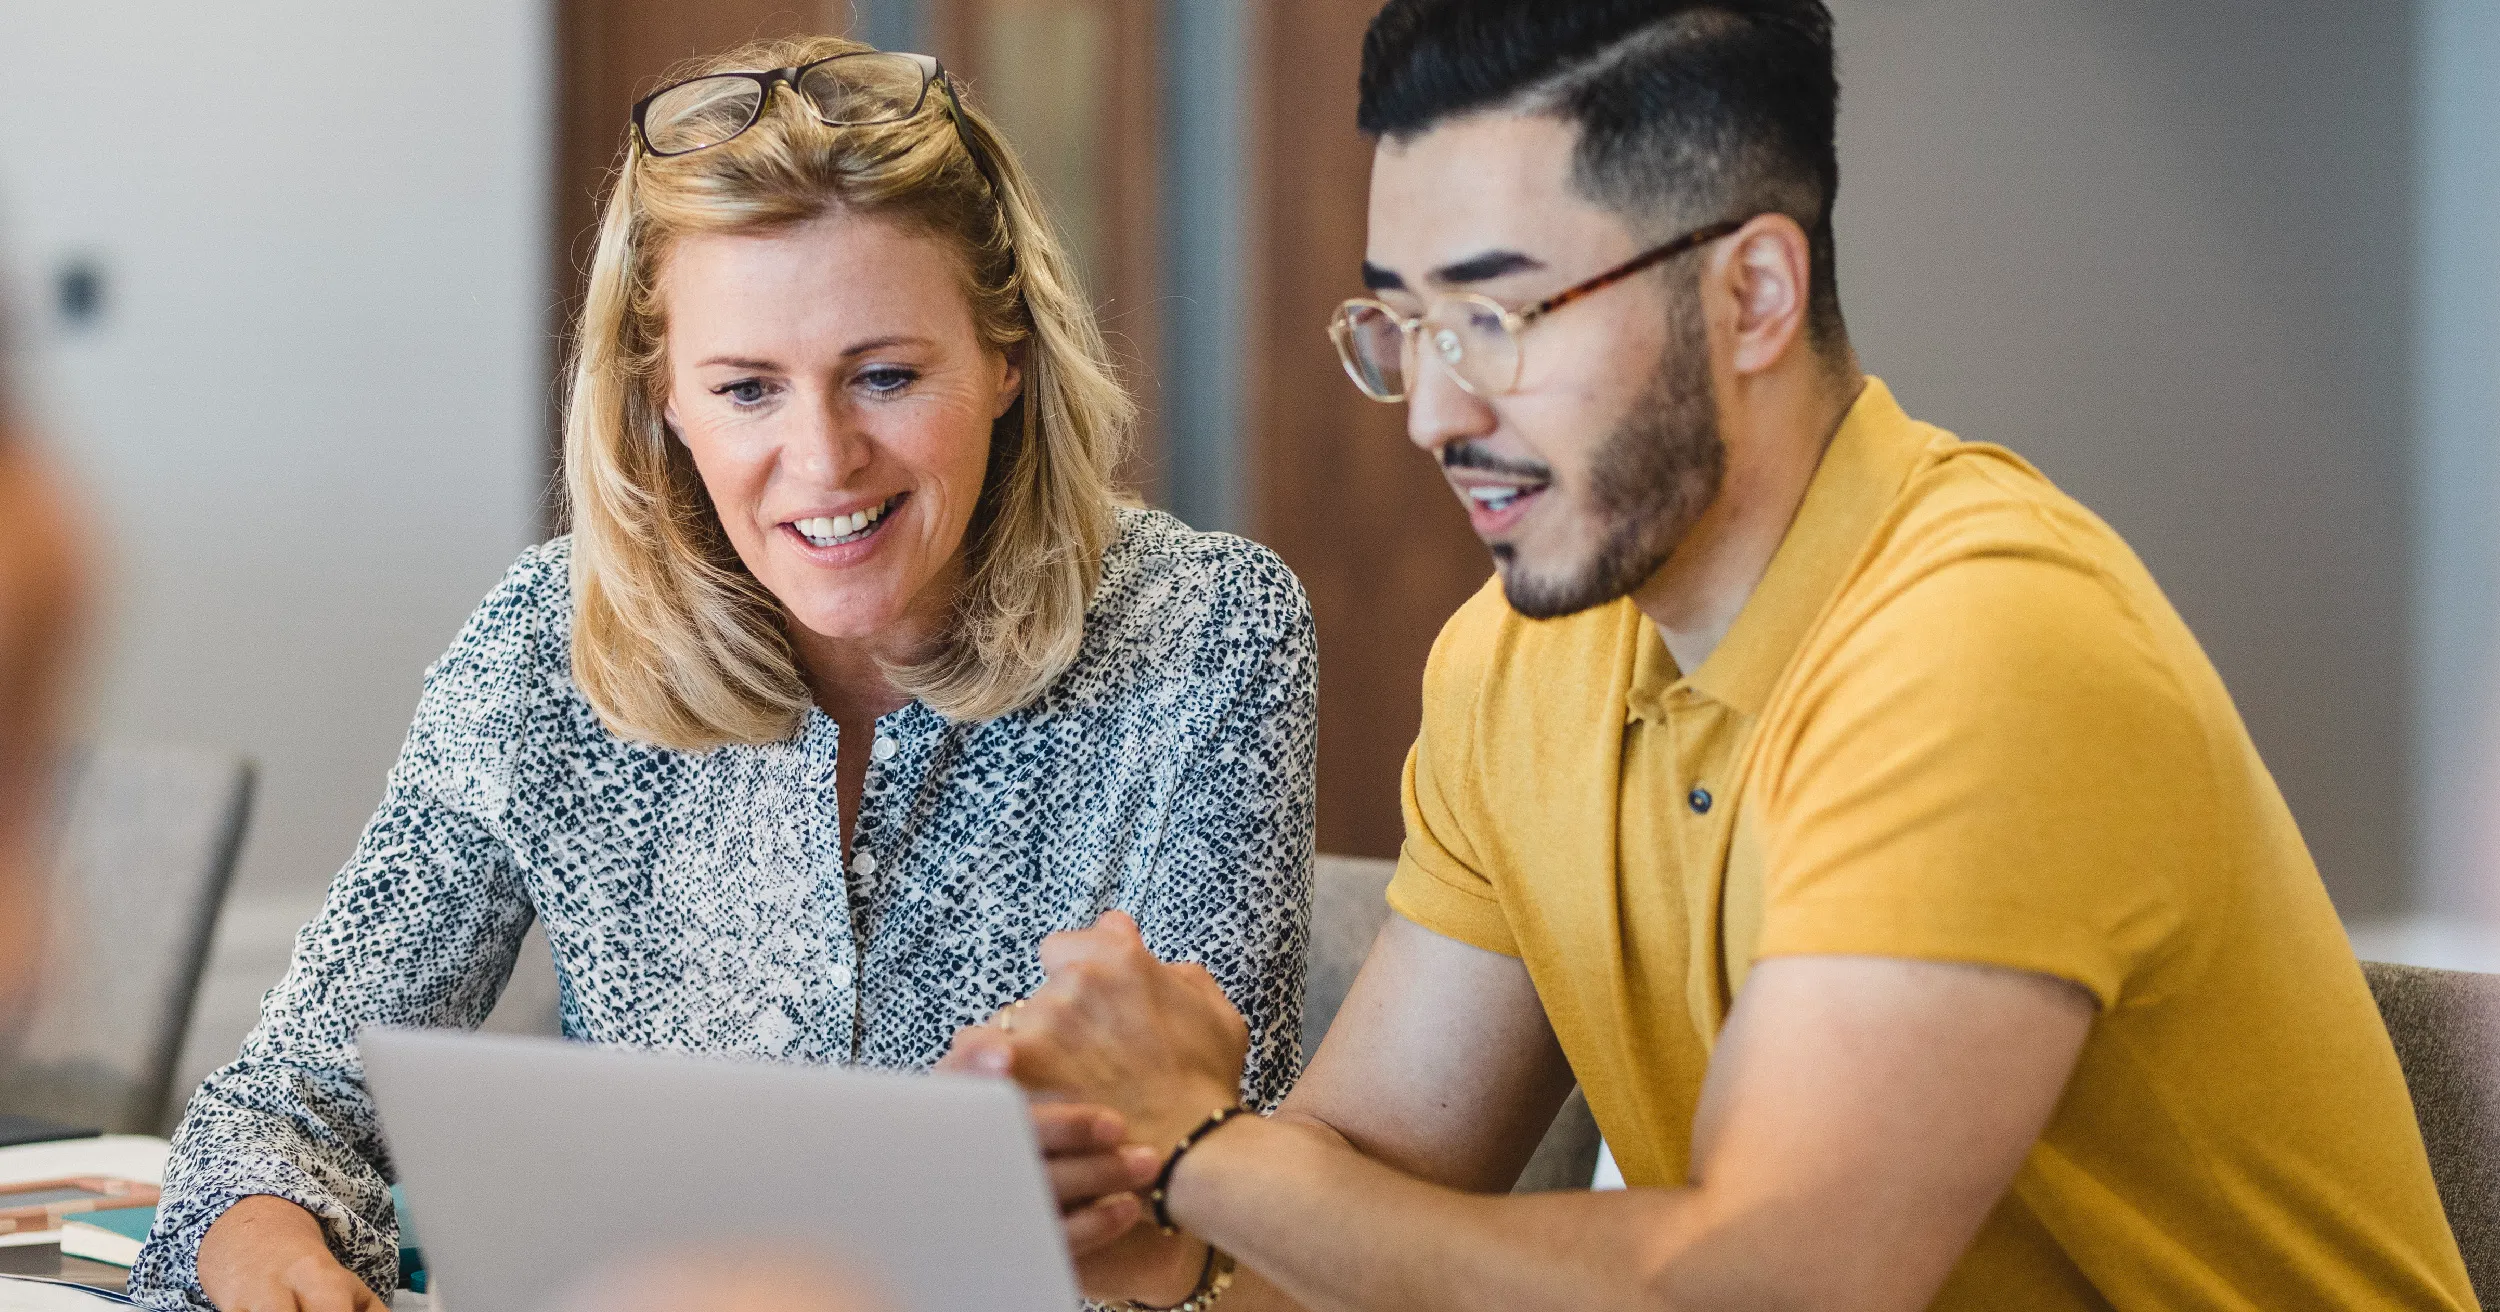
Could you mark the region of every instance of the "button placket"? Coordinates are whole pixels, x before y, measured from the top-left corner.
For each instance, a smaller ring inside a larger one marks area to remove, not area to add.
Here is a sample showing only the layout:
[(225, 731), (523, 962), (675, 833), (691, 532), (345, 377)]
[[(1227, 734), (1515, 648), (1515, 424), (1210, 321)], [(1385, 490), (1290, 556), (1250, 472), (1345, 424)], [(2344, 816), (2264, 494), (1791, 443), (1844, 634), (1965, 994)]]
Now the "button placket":
[(824, 964), (821, 975), (804, 990), (819, 1021), (814, 1048), (820, 1055), (841, 1062), (855, 1059), (859, 1044), (859, 1010), (849, 988), (856, 974), (852, 962), (856, 915), (841, 860), (841, 820), (838, 790), (839, 726), (819, 712), (811, 714), (806, 746), (809, 785), (820, 804), (810, 808), (808, 853), (816, 871), (816, 897)]
[(852, 823), (851, 856), (842, 884), (848, 915), (845, 934), (831, 945), (836, 959), (829, 971), (833, 987), (849, 996), (847, 1018), (849, 1059), (856, 1061), (865, 1041), (865, 1003), (860, 983), (867, 964), (868, 945), (860, 935), (875, 921), (868, 909), (881, 904), (891, 880), (876, 881), (887, 862), (877, 854), (884, 837), (883, 802), (895, 793), (891, 773), (903, 755), (901, 739), (919, 706), (915, 702), (878, 720), (868, 749), (869, 759), (857, 815)]

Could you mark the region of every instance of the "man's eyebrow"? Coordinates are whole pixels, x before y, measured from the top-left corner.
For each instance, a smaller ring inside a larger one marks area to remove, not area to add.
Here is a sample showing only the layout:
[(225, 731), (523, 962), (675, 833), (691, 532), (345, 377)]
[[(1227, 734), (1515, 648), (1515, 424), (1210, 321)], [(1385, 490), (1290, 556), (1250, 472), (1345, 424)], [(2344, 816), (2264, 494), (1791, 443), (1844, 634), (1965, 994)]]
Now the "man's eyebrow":
[(1524, 253), (1510, 250), (1495, 250), (1440, 267), (1431, 273), (1430, 280), (1436, 284), (1446, 286), (1461, 286), (1488, 281), (1516, 272), (1542, 269), (1546, 267), (1542, 262)]
[(1362, 266), (1362, 280), (1365, 287), (1373, 291), (1392, 291), (1405, 290), (1405, 280), (1397, 273), (1366, 260)]

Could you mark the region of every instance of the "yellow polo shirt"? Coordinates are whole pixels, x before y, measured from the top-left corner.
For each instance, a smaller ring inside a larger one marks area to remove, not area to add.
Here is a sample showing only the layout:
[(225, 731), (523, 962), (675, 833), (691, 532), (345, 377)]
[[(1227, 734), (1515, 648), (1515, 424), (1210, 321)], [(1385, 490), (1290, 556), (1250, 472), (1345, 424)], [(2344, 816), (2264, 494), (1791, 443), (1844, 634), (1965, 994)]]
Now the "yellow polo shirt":
[(1389, 900), (1402, 915), (1445, 936), (1522, 959), (1630, 1184), (1685, 1183), (1692, 1121), (1713, 1043), (1752, 962), (1771, 955), (1850, 954), (1989, 964), (2057, 976), (2088, 988), (2101, 1008), (2060, 1108), (1934, 1305), (1940, 1308), (2472, 1308), (2392, 1045), (2294, 822), (2209, 661), (2139, 561), (2109, 528), (2014, 455), (1910, 420), (1880, 381), (1870, 381), (1825, 454), (1793, 526), (1724, 643), (1688, 677), (1628, 600), (1555, 621), (1523, 620), (1490, 585), (1445, 627), (1426, 671), (1423, 724), (1404, 779), (1407, 838)]

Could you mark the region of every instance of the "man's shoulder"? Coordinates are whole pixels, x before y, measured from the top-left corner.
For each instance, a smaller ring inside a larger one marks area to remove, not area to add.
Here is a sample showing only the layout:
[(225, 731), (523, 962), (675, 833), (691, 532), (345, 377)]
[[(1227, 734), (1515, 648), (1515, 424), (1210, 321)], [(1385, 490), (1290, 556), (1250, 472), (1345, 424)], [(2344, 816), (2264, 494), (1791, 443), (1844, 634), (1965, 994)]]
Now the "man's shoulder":
[(1947, 440), (1932, 446), (1911, 474), (1870, 544), (1856, 574), (1921, 574), (1967, 559), (2013, 558), (2106, 573), (2128, 573), (2141, 568), (2129, 546), (2109, 525), (2011, 449), (1987, 443)]
[[(1982, 443), (1939, 443), (1913, 472), (1790, 666), (1785, 701), (1830, 709), (1864, 696), (1902, 707), (1914, 688), (1933, 693), (1920, 714), (1984, 716), (2027, 704), (2035, 715), (2118, 713), (2115, 696), (2139, 709), (2174, 712), (2201, 701), (2209, 669), (2187, 628), (2130, 547), (2112, 528), (2011, 451)], [(1992, 688), (2012, 700), (1997, 706), (1984, 694)]]

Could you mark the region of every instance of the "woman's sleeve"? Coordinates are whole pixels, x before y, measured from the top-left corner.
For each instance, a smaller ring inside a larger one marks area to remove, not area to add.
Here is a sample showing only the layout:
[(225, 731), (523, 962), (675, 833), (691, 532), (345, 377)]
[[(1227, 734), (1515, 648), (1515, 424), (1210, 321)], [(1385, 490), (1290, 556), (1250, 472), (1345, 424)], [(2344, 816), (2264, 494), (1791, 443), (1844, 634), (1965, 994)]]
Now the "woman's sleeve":
[(516, 582), (510, 578), (428, 676), (417, 715), (380, 805), (318, 914), (297, 936), (290, 970), (263, 1001), (262, 1016), (235, 1061), (209, 1077), (193, 1097), (174, 1140), (158, 1221), (130, 1276), (133, 1296), (156, 1308), (209, 1308), (196, 1277), (197, 1246), (213, 1221), (240, 1198), (266, 1194), (295, 1203), (316, 1216), (338, 1258), (385, 1298), (397, 1279), (397, 1235), (387, 1186), (392, 1175), (355, 1043), (362, 1026), (475, 1027), (488, 1015), (507, 981), (533, 913), (508, 850), (495, 833), (493, 805), (522, 724), (509, 680), (513, 637), (490, 622)]
[(1210, 626), (1195, 662), (1213, 709), (1206, 731), (1190, 744), (1150, 881), (1135, 911), (1149, 948), (1165, 960), (1199, 962), (1211, 972), (1249, 1024), (1250, 1040), (1243, 1097), (1257, 1109), (1273, 1110), (1297, 1077), (1311, 897), (1315, 807), (1316, 643), (1308, 602), (1288, 569), (1264, 549), (1246, 548), (1247, 568), (1214, 584), (1228, 600)]

